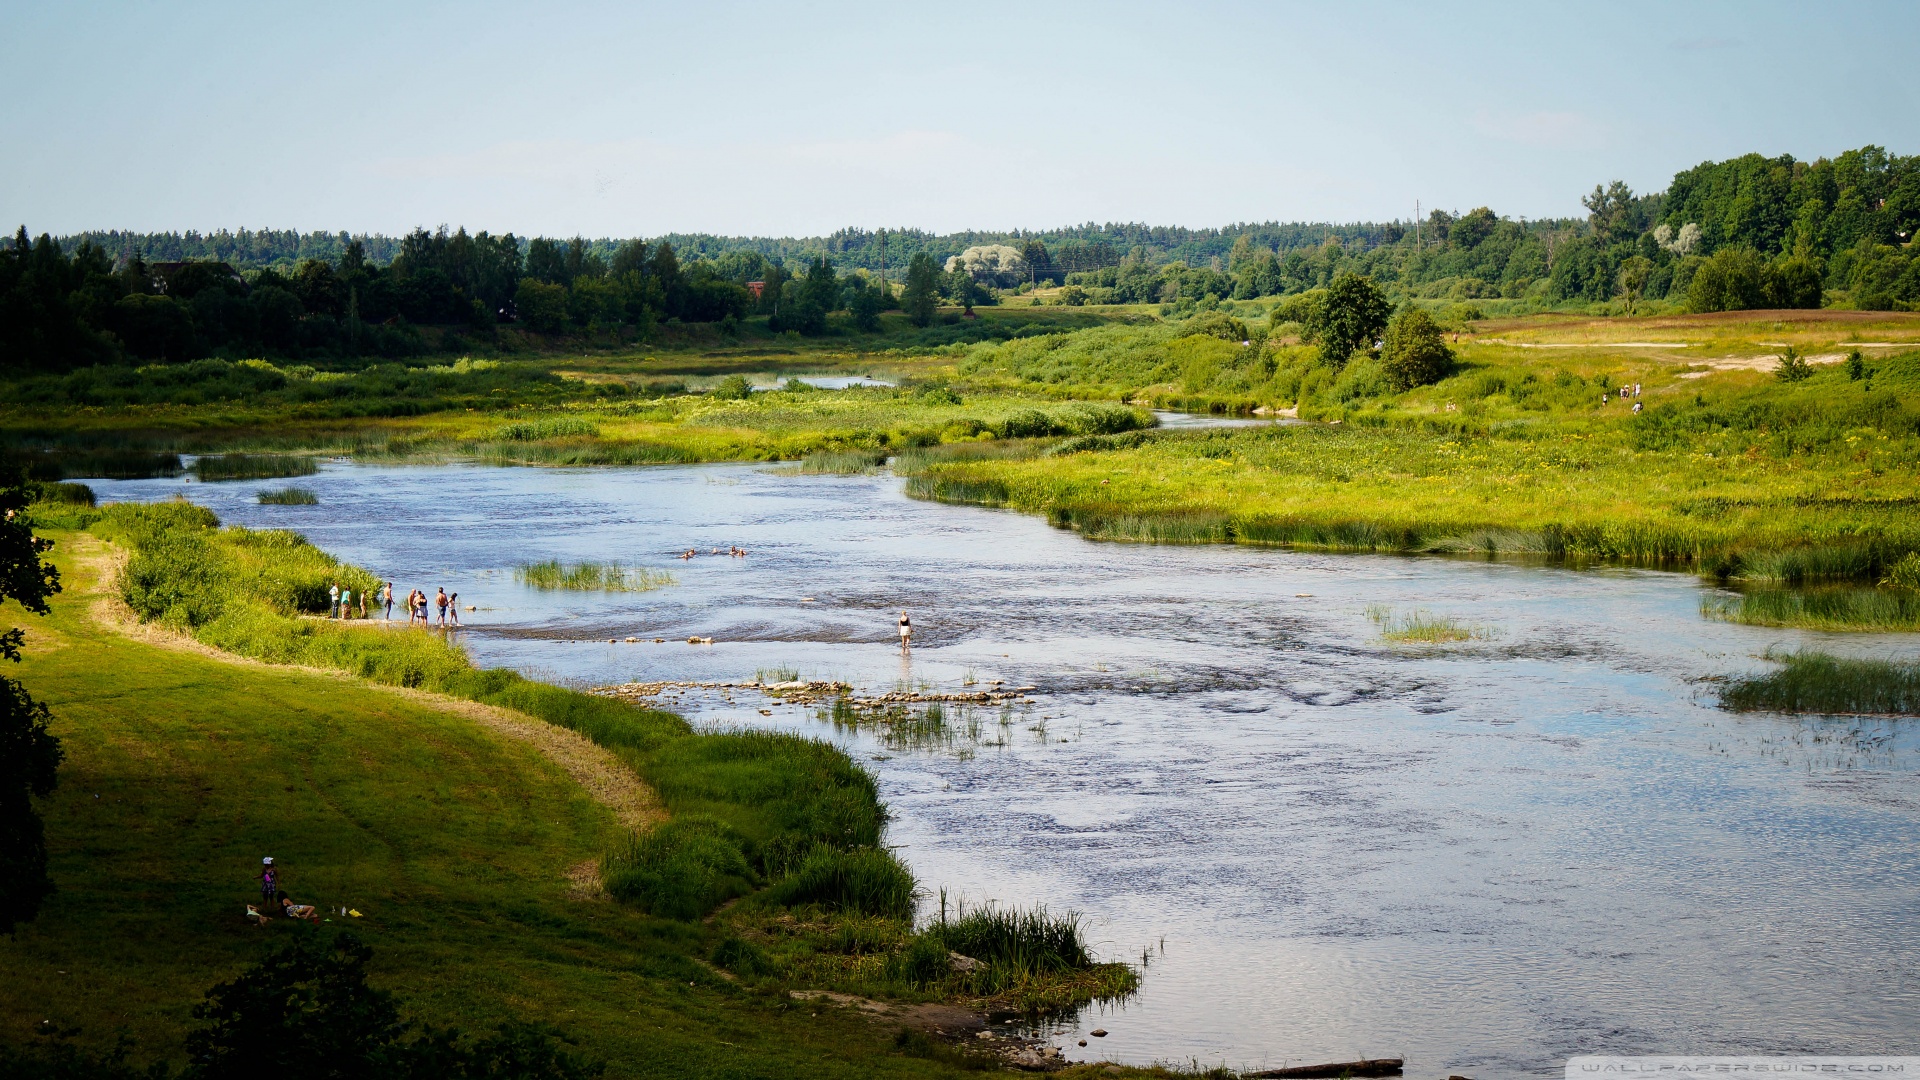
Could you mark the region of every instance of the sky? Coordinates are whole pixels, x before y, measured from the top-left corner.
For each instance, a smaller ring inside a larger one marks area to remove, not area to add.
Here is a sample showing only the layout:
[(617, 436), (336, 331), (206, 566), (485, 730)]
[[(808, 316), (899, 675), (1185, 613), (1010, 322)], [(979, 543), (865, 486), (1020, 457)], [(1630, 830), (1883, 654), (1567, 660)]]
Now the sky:
[(1509, 217), (1574, 216), (1594, 184), (1619, 179), (1641, 192), (1664, 188), (1676, 170), (1749, 152), (1812, 159), (1871, 143), (1901, 154), (1920, 153), (1920, 4), (1910, 2), (1742, 3), (1014, 3), (1010, 4), (492, 3), (33, 2), (0, 0), (0, 215), (33, 231), (289, 228), (395, 233), (443, 224), (523, 235), (655, 236), (670, 232), (810, 236), (844, 227), (1012, 230), (1115, 221), (1199, 227), (1245, 221), (1383, 221), (1486, 205)]

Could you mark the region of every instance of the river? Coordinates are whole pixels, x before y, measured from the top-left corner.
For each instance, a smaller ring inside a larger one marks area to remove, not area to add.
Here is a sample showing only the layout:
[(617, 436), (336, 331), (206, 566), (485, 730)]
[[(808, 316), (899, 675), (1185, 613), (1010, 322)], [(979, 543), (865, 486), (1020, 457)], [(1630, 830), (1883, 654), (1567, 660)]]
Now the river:
[[(1813, 644), (1848, 652), (1913, 654), (1908, 638), (1775, 631), (1703, 620), (1698, 579), (1653, 571), (1251, 549), (1095, 544), (1022, 514), (910, 501), (894, 476), (802, 476), (777, 467), (729, 465), (580, 470), (332, 465), (294, 483), (317, 492), (319, 506), (258, 506), (266, 482), (91, 481), (103, 500), (189, 495), (232, 523), (298, 529), (327, 550), (410, 587), (446, 587), (474, 606), (460, 637), (477, 661), (577, 683), (747, 680), (778, 668), (870, 687), (1034, 686), (1032, 707), (955, 719), (953, 737), (914, 747), (844, 730), (750, 692), (685, 694), (670, 703), (702, 723), (767, 725), (838, 741), (874, 772), (894, 816), (889, 836), (932, 896), (1081, 911), (1102, 956), (1148, 964), (1138, 996), (1053, 1025), (1070, 1057), (1248, 1067), (1405, 1055), (1410, 1075), (1557, 1075), (1569, 1053), (1912, 1052), (1920, 1021), (1920, 746), (1911, 721), (1728, 715), (1714, 707), (1716, 677), (1762, 668), (1765, 649)], [(546, 558), (611, 560), (672, 571), (678, 584), (639, 594), (538, 593), (514, 584), (513, 566)], [(1478, 638), (1438, 648), (1384, 642), (1377, 620), (1419, 613), (1460, 619)], [(910, 656), (896, 646), (893, 621), (906, 608), (917, 629)], [(738, 544), (748, 556), (675, 557)]]

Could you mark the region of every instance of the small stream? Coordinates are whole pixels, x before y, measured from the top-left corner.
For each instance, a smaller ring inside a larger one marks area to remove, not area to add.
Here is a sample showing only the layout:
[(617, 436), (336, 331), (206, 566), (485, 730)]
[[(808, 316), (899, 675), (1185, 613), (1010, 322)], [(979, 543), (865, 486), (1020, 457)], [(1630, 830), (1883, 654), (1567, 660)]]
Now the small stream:
[[(288, 528), (408, 589), (446, 587), (474, 606), (460, 637), (478, 662), (586, 684), (666, 680), (739, 682), (778, 668), (875, 689), (1034, 686), (1031, 706), (950, 713), (947, 734), (908, 745), (746, 692), (685, 693), (666, 702), (705, 724), (770, 726), (837, 741), (875, 772), (894, 817), (889, 836), (931, 894), (970, 903), (1046, 904), (1083, 913), (1102, 956), (1148, 965), (1139, 996), (1062, 1021), (1050, 1031), (1072, 1057), (1256, 1067), (1402, 1055), (1412, 1076), (1558, 1075), (1570, 1053), (1912, 1052), (1920, 1021), (1920, 745), (1913, 721), (1727, 715), (1714, 707), (1716, 678), (1759, 669), (1770, 646), (1913, 655), (1911, 639), (1744, 628), (1701, 618), (1702, 583), (1686, 575), (1614, 568), (1576, 570), (1483, 561), (1091, 543), (1027, 515), (909, 501), (894, 476), (804, 476), (760, 465), (563, 470), (334, 465), (294, 482), (319, 494), (316, 507), (257, 505), (256, 492), (290, 482), (89, 481), (104, 501), (188, 495), (231, 523)], [(549, 558), (611, 560), (672, 571), (678, 584), (644, 594), (540, 594), (514, 584), (514, 565)], [(1418, 612), (1463, 620), (1480, 638), (1437, 648), (1383, 642), (1375, 617)], [(893, 620), (905, 608), (917, 627), (910, 654), (897, 648)], [(748, 557), (675, 555), (739, 545)]]

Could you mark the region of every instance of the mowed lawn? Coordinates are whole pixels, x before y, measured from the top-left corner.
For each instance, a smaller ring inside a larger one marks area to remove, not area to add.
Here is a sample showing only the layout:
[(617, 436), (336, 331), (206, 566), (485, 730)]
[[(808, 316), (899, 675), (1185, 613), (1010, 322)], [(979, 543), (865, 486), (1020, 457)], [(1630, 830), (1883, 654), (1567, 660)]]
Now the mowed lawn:
[(610, 1066), (608, 1076), (769, 1077), (944, 1075), (945, 1067), (892, 1052), (892, 1033), (845, 1014), (742, 991), (697, 961), (709, 945), (705, 927), (650, 918), (578, 893), (566, 871), (604, 852), (617, 823), (549, 760), (459, 714), (346, 678), (225, 661), (128, 639), (89, 617), (97, 576), (62, 544), (56, 554), (67, 587), (46, 619), (9, 607), (9, 620), (29, 628), (29, 657), (17, 673), (51, 709), (67, 755), (56, 794), (42, 804), (57, 891), (37, 921), (0, 940), (0, 1040), (22, 1042), (43, 1022), (80, 1030), (80, 1041), (105, 1046), (123, 1032), (137, 1043), (136, 1059), (183, 1060), (182, 1038), (206, 989), (260, 958), (271, 943), (313, 930), (281, 920), (256, 928), (243, 919), (264, 854), (283, 867), (282, 887), (299, 902), (358, 909), (364, 918), (334, 918), (321, 933), (349, 926), (374, 947), (373, 981), (399, 995), (412, 1018), (479, 1032), (508, 1017), (553, 1023)]

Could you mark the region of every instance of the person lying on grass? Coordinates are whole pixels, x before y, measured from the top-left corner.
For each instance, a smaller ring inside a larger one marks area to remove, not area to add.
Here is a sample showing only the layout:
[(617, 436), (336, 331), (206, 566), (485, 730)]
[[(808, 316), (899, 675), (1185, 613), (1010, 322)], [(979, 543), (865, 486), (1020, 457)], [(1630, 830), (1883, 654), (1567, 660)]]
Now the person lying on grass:
[(319, 921), (316, 908), (312, 905), (296, 904), (288, 897), (282, 896), (281, 901), (281, 912), (284, 917), (295, 919), (304, 919), (310, 921)]

